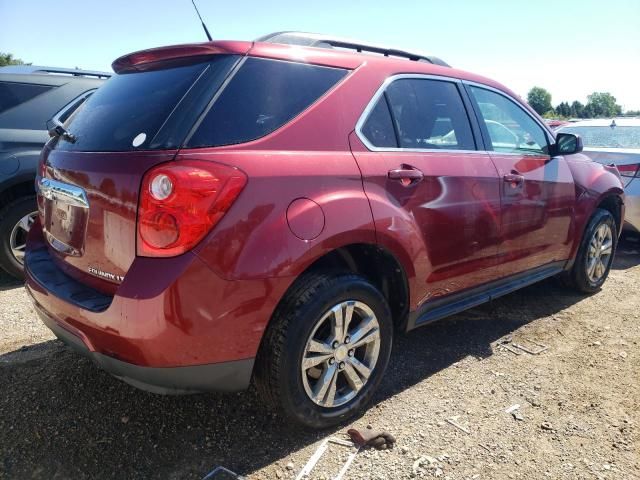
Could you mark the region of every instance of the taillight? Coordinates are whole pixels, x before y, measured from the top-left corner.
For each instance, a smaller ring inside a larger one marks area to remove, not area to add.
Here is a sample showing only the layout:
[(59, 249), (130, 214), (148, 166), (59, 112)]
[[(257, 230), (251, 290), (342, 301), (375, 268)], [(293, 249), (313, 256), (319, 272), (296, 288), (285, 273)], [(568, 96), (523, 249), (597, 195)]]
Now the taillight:
[(617, 165), (617, 167), (622, 177), (633, 177), (637, 176), (640, 168), (640, 164), (630, 164), (626, 165)]
[(160, 165), (147, 172), (142, 180), (137, 221), (137, 252), (138, 256), (167, 257), (179, 255), (193, 248), (221, 219), (247, 183), (247, 176), (236, 168), (208, 161), (180, 161)]

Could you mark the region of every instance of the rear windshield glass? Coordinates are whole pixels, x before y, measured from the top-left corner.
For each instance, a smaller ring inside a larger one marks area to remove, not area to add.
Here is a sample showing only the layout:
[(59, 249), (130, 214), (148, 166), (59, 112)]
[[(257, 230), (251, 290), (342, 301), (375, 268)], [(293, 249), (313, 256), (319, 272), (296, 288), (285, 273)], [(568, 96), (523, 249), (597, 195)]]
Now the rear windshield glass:
[(313, 103), (346, 75), (347, 70), (284, 61), (254, 58), (248, 58), (226, 86), (191, 138), (187, 143), (188, 147), (218, 146), (246, 142), (264, 136), (280, 127), (299, 114)]
[(574, 127), (564, 127), (558, 130), (558, 132), (577, 134), (581, 136), (585, 147), (616, 148), (640, 149), (640, 126), (576, 126)]
[(218, 70), (228, 71), (232, 65), (229, 61), (229, 56), (220, 56), (210, 61), (165, 69), (114, 75), (89, 98), (65, 123), (65, 128), (77, 138), (75, 144), (61, 139), (57, 148), (68, 150), (91, 151), (126, 151), (168, 147), (153, 141), (174, 111), (175, 107), (181, 102), (194, 83), (205, 71)]
[(0, 113), (10, 109), (54, 88), (53, 86), (32, 84), (11, 82), (0, 82)]

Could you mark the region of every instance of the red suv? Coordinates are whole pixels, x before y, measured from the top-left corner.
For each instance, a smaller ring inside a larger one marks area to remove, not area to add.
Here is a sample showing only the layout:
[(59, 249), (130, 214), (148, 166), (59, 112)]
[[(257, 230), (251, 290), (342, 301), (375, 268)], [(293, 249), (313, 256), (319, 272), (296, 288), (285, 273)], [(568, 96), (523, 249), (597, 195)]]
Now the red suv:
[(388, 364), (394, 332), (408, 331), (556, 274), (585, 293), (597, 291), (608, 275), (624, 214), (623, 189), (617, 171), (581, 156), (581, 140), (573, 134), (554, 134), (524, 102), (499, 83), (449, 67), (437, 58), (316, 35), (279, 33), (254, 42), (215, 42), (159, 48), (126, 55), (113, 62), (114, 75), (63, 124), (58, 125), (43, 152), (37, 181), (39, 217), (30, 233), (26, 257), (27, 289), (41, 318), (61, 340), (93, 359), (100, 367), (136, 387), (156, 392), (234, 391), (246, 388), (253, 378), (264, 399), (298, 423), (317, 428), (334, 425), (358, 413), (370, 400)]

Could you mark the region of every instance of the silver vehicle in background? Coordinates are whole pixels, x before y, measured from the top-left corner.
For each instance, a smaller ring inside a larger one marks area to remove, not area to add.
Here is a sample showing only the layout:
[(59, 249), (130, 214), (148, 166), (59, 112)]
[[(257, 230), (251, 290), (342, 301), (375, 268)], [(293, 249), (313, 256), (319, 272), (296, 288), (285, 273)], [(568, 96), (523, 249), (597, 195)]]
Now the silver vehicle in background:
[(624, 230), (640, 233), (640, 118), (616, 118), (614, 119), (603, 119), (587, 120), (573, 123), (560, 127), (557, 132), (577, 134), (582, 137), (584, 148), (583, 153), (599, 163), (606, 164), (615, 164), (622, 175), (625, 186), (625, 196), (626, 212)]

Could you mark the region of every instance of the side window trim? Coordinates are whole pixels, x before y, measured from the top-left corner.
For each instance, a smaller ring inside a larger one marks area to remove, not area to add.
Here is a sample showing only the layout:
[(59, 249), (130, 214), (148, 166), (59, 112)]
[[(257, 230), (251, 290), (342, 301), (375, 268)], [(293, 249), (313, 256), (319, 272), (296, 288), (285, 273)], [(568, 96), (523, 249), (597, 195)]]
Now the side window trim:
[[(398, 74), (387, 77), (380, 87), (376, 91), (363, 111), (356, 124), (355, 131), (356, 135), (369, 151), (378, 152), (428, 152), (461, 153), (476, 152), (484, 148), (484, 140), (480, 134), (477, 120), (470, 110), (470, 106), (462, 79), (457, 78), (437, 75), (421, 74)], [(376, 105), (380, 97), (384, 96), (391, 115), (396, 139), (396, 144), (400, 145), (397, 127), (397, 123), (386, 92), (389, 86), (394, 82), (403, 79), (417, 79), (432, 80), (452, 83), (455, 85), (464, 107), (467, 120), (468, 120), (475, 146), (474, 150), (454, 149), (424, 149), (397, 147), (377, 147), (371, 144), (362, 131), (362, 129)]]
[[(461, 81), (462, 85), (471, 104), (482, 135), (485, 151), (500, 155), (518, 155), (541, 156), (537, 153), (517, 152), (501, 152), (490, 149), (492, 143), (478, 104), (469, 87), (474, 87), (487, 90), (497, 94), (503, 97), (516, 106), (536, 124), (541, 127), (547, 141), (547, 147), (556, 142), (555, 138), (546, 125), (533, 116), (515, 99), (503, 91), (487, 85), (470, 81)], [(547, 152), (544, 156), (550, 156)]]

